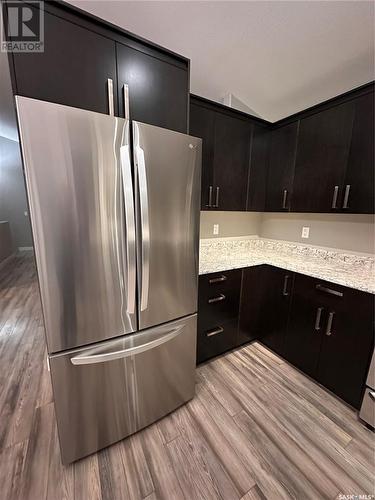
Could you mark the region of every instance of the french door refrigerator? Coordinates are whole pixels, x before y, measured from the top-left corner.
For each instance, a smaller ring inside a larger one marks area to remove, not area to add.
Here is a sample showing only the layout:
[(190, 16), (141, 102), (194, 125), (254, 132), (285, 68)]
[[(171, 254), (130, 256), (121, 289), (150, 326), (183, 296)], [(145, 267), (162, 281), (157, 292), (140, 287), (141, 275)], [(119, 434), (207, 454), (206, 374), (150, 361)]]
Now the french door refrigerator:
[(193, 397), (196, 353), (196, 332), (201, 152), (201, 139), (149, 125), (103, 114), (17, 96), (16, 103), (46, 335), (60, 445), (63, 463), (69, 463), (122, 439), (160, 418)]

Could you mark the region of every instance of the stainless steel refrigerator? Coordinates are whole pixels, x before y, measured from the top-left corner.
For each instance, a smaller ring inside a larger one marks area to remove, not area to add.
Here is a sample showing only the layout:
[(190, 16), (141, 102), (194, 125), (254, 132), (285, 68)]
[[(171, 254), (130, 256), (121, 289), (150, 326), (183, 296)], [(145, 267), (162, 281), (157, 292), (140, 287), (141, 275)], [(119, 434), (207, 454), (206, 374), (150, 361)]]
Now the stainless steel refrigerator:
[(62, 459), (64, 463), (69, 463), (115, 442), (150, 424), (193, 397), (196, 350), (196, 330), (201, 144), (200, 139), (153, 126), (107, 115), (17, 96), (16, 103), (33, 234)]

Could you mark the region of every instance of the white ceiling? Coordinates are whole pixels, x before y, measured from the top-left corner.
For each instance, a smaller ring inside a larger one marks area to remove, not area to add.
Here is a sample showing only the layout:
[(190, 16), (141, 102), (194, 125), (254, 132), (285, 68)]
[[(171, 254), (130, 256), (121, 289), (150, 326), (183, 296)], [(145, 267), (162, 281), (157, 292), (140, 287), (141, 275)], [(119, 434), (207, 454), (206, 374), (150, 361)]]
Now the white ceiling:
[(183, 55), (191, 59), (191, 92), (221, 102), (226, 94), (231, 93), (256, 114), (270, 121), (277, 120), (368, 82), (374, 79), (374, 2), (360, 1), (232, 1), (134, 1), (68, 0), (73, 4), (113, 23)]

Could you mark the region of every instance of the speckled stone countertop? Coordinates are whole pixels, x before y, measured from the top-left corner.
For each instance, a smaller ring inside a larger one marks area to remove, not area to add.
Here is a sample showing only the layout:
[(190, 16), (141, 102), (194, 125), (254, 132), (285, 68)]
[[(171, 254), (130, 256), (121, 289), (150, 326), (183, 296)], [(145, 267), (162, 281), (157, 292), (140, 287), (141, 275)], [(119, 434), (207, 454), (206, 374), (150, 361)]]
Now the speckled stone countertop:
[(367, 254), (358, 254), (308, 245), (303, 244), (258, 238), (227, 238), (223, 239), (201, 239), (200, 244), (200, 258), (199, 273), (204, 274), (265, 264), (300, 273), (334, 283), (375, 294), (375, 257)]

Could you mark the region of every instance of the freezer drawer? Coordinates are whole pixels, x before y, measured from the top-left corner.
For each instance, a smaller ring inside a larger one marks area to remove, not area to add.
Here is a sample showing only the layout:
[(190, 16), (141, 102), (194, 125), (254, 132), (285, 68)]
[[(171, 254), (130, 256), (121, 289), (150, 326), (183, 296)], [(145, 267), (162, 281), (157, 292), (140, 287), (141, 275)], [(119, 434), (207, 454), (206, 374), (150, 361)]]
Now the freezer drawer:
[(50, 357), (50, 362), (57, 422), (63, 463), (69, 463), (109, 445), (135, 432), (162, 417), (193, 397), (195, 381), (196, 347), (196, 314), (149, 330), (98, 344), (93, 347), (80, 349)]

